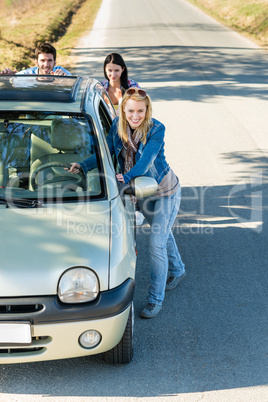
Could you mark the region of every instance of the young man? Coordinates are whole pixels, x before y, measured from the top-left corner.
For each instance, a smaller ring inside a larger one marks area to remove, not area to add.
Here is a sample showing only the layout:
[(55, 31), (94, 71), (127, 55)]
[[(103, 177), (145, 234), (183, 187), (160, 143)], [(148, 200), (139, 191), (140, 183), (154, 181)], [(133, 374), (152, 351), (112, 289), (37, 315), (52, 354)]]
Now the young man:
[(0, 74), (4, 75), (17, 74), (31, 74), (48, 75), (50, 74), (55, 75), (72, 75), (69, 71), (64, 68), (60, 66), (56, 66), (56, 50), (51, 44), (47, 43), (40, 43), (35, 50), (35, 60), (36, 66), (17, 72), (17, 70), (11, 70), (10, 68), (6, 68), (0, 72)]

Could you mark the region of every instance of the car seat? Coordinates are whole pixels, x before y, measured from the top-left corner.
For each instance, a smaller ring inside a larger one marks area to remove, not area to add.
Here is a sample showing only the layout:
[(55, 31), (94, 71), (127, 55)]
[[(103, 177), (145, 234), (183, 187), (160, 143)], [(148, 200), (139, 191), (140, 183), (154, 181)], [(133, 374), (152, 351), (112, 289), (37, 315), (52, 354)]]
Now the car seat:
[[(85, 127), (78, 120), (69, 118), (56, 118), (52, 120), (50, 138), (50, 144), (42, 139), (32, 135), (32, 153), (31, 162), (32, 160), (30, 176), (35, 174), (34, 172), (42, 166), (47, 165), (49, 170), (49, 164), (58, 163), (67, 165), (73, 162), (80, 162), (90, 156), (90, 152), (89, 139), (86, 138), (89, 136)], [(58, 169), (55, 165), (50, 168), (53, 170), (53, 174), (57, 174), (62, 176), (62, 167)], [(74, 175), (65, 171), (64, 175), (66, 181), (69, 176), (69, 180), (74, 180)], [(31, 189), (33, 189), (31, 184), (30, 183)]]
[(22, 178), (28, 177), (30, 162), (30, 133), (29, 128), (22, 123), (5, 122), (0, 124), (0, 165), (0, 186), (19, 186)]

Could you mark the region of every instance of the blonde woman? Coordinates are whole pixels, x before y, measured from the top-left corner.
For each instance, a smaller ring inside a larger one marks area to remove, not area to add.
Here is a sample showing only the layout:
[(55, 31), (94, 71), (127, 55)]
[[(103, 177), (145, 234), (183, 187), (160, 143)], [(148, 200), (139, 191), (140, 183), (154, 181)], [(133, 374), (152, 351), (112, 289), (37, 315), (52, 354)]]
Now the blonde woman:
[[(151, 272), (151, 278), (148, 290), (147, 303), (139, 315), (143, 318), (154, 318), (161, 310), (166, 290), (173, 290), (186, 275), (185, 269), (172, 232), (172, 227), (179, 209), (181, 197), (181, 190), (179, 180), (167, 163), (164, 152), (164, 139), (165, 129), (164, 125), (152, 117), (152, 111), (151, 100), (145, 91), (139, 88), (128, 88), (121, 102), (119, 116), (114, 119), (107, 140), (111, 155), (115, 155), (123, 172), (117, 175), (117, 179), (123, 183), (128, 183), (132, 178), (143, 175), (153, 177), (158, 183), (157, 192), (152, 196), (138, 200), (139, 206), (151, 227), (149, 245)], [(79, 164), (74, 163), (70, 170), (76, 174), (81, 167), (85, 173), (90, 169), (90, 158)]]

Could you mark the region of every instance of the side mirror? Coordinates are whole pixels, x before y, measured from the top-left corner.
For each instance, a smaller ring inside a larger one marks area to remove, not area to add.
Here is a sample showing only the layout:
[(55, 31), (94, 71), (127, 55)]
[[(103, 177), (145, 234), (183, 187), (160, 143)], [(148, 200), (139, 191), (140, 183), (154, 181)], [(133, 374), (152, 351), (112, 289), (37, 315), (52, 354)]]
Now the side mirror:
[(153, 195), (156, 191), (158, 187), (156, 180), (150, 177), (144, 176), (140, 176), (132, 179), (131, 180), (128, 184), (124, 184), (122, 189), (124, 194), (132, 195), (138, 198), (142, 198)]

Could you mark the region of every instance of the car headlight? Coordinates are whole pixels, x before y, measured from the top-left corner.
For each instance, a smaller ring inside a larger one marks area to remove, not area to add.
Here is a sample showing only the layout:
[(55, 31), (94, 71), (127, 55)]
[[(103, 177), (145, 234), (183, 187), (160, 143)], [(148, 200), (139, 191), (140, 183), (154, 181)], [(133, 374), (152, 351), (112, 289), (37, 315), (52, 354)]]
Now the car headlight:
[(59, 281), (58, 290), (58, 296), (61, 301), (65, 303), (79, 303), (88, 302), (94, 300), (98, 296), (99, 290), (99, 284), (98, 279), (95, 273), (91, 270), (87, 268), (80, 267), (76, 267), (68, 270), (62, 275)]

